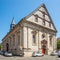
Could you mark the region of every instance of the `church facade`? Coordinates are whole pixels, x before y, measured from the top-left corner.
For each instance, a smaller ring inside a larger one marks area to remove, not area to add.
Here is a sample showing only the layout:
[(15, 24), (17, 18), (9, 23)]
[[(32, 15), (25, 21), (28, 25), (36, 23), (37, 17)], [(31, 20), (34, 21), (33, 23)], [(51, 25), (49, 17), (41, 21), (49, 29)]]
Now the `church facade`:
[(10, 31), (8, 32), (6, 36), (2, 39), (2, 47), (3, 45), (2, 50), (5, 51), (9, 51), (13, 53), (13, 54), (17, 54), (18, 55), (22, 52), (24, 52), (25, 55), (23, 56), (31, 56), (34, 51), (40, 51), (45, 54), (49, 55), (52, 51), (56, 50), (57, 45), (56, 44), (57, 40), (56, 42), (56, 35), (57, 31), (51, 18), (45, 5), (43, 4), (35, 10), (30, 14), (22, 19), (21, 19), (19, 23), (15, 25), (13, 20), (12, 23), (10, 27), (11, 27)]

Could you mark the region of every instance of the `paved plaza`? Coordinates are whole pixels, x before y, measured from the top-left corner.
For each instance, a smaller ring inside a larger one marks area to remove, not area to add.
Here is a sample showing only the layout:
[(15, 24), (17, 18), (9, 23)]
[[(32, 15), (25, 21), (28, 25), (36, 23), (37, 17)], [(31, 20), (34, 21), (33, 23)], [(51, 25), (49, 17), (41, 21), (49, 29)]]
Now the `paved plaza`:
[(42, 57), (23, 57), (15, 56), (9, 57), (1, 56), (0, 54), (0, 60), (60, 60), (60, 58), (59, 58), (56, 56), (50, 56), (46, 55)]

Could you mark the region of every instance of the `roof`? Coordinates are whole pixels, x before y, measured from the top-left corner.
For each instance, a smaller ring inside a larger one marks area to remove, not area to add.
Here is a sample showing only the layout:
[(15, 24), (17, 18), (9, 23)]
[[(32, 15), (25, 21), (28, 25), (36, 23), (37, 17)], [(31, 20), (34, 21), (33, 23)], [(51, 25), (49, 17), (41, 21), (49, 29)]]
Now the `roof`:
[(44, 7), (46, 9), (46, 13), (47, 12), (50, 19), (54, 27), (56, 32), (57, 32), (57, 30), (55, 26), (51, 17), (44, 3), (42, 4), (32, 12), (24, 18), (27, 19), (28, 18), (32, 15), (42, 7)]

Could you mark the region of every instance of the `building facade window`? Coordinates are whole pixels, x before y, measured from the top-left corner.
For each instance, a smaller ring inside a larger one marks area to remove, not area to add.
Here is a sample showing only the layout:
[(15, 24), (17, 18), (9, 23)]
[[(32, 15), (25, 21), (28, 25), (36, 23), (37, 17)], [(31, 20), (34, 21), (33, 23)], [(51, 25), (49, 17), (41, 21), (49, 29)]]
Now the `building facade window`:
[(45, 12), (42, 12), (43, 16), (43, 20), (42, 24), (45, 25)]
[(43, 33), (42, 36), (42, 38), (45, 38), (45, 33)]
[(38, 22), (38, 15), (37, 14), (33, 16), (35, 16), (35, 22)]
[(51, 23), (49, 21), (49, 27), (51, 27)]
[(45, 12), (42, 12), (43, 16), (44, 19), (45, 17)]
[(35, 45), (36, 45), (36, 33), (38, 32), (34, 31), (32, 33), (32, 44)]
[(42, 24), (45, 26), (45, 20), (43, 20)]
[(36, 41), (36, 35), (33, 35), (33, 42), (35, 45)]

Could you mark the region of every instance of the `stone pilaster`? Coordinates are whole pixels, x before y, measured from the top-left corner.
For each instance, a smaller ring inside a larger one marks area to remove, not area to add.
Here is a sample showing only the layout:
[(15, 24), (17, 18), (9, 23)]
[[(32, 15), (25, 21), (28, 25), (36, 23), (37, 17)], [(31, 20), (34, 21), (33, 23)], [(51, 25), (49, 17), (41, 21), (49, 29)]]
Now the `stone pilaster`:
[(43, 32), (39, 31), (39, 49), (41, 52), (41, 45), (42, 37), (42, 33)]
[(50, 54), (50, 43), (49, 34), (47, 34), (47, 40), (48, 38), (47, 43), (47, 45), (48, 55)]
[(56, 50), (57, 48), (57, 43), (56, 36), (54, 34), (54, 39), (53, 44), (54, 42), (53, 46), (54, 44), (53, 49)]
[(25, 27), (23, 27), (23, 33), (24, 37), (23, 35), (24, 41), (24, 49), (28, 48), (27, 47), (27, 28)]
[(15, 48), (17, 48), (17, 32), (15, 32)]

